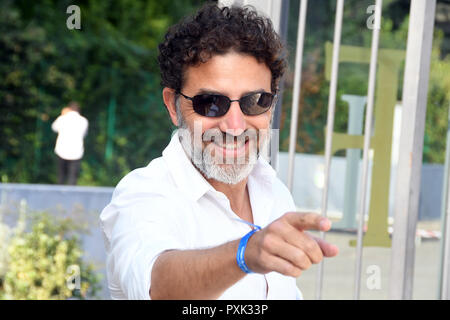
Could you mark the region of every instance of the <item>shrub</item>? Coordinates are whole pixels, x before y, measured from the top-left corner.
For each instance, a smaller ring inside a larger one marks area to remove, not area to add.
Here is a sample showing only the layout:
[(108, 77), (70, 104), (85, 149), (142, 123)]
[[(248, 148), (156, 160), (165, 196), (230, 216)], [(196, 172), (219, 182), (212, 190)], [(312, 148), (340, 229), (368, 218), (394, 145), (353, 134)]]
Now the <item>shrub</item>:
[(93, 265), (82, 261), (82, 252), (79, 238), (72, 232), (78, 228), (72, 220), (67, 218), (58, 219), (46, 213), (36, 214), (32, 220), (31, 231), (25, 231), (24, 217), (20, 217), (18, 225), (14, 230), (0, 223), (0, 239), (8, 244), (3, 243), (0, 249), (0, 299), (57, 299), (61, 300), (73, 298), (83, 299), (96, 296), (96, 292), (100, 289), (99, 282), (99, 275), (95, 274)]

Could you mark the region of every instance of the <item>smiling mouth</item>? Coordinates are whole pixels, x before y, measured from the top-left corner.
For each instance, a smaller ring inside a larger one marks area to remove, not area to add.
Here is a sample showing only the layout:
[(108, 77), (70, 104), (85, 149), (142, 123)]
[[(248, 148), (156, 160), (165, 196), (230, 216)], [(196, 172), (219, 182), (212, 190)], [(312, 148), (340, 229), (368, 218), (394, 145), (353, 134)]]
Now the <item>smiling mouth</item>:
[(245, 146), (249, 142), (249, 138), (247, 135), (244, 140), (243, 142), (242, 139), (233, 139), (235, 140), (231, 143), (223, 143), (223, 141), (215, 141), (215, 137), (213, 137), (211, 138), (211, 142), (215, 144), (217, 146), (224, 149), (231, 150), (239, 149)]

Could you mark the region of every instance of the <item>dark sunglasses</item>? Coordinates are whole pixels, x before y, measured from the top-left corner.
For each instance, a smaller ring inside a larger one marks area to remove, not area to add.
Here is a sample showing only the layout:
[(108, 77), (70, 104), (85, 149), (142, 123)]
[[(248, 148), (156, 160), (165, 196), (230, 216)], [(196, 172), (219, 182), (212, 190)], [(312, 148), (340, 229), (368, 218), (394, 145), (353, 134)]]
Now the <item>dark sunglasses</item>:
[(179, 91), (177, 93), (182, 95), (185, 98), (192, 101), (194, 111), (199, 114), (206, 117), (220, 117), (226, 114), (230, 108), (231, 102), (238, 101), (242, 112), (246, 115), (258, 115), (263, 113), (270, 109), (273, 104), (276, 94), (264, 92), (254, 93), (246, 95), (237, 100), (232, 100), (226, 96), (217, 94), (202, 94), (191, 97), (185, 95)]

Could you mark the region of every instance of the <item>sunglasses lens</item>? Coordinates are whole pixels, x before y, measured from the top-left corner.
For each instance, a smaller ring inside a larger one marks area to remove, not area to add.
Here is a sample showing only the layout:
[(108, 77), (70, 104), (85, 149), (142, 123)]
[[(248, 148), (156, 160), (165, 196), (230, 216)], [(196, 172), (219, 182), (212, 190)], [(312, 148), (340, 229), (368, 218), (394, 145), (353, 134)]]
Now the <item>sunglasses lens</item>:
[(256, 93), (241, 98), (241, 107), (243, 112), (248, 115), (258, 115), (263, 113), (267, 111), (272, 105), (273, 100), (275, 96), (269, 93)]
[[(231, 101), (228, 97), (221, 95), (204, 94), (202, 95), (197, 95), (192, 98), (194, 111), (199, 114), (206, 117), (220, 117), (226, 114), (230, 107)], [(275, 96), (273, 94), (264, 92), (262, 93), (256, 93), (245, 96), (240, 99), (240, 106), (243, 113), (247, 115), (258, 115), (267, 111), (272, 105)]]
[(224, 115), (228, 110), (230, 105), (230, 101), (225, 96), (204, 94), (205, 95), (198, 95), (193, 98), (193, 107), (195, 112), (203, 116), (210, 117), (219, 117)]

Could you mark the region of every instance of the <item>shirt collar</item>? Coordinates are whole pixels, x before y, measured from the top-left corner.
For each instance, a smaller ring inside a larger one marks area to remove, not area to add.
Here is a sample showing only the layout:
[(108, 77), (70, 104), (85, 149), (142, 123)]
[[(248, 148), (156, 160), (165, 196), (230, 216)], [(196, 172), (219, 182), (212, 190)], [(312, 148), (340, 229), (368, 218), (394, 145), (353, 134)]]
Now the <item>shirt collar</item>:
[[(162, 153), (163, 158), (166, 162), (173, 178), (178, 187), (189, 195), (190, 195), (193, 200), (197, 201), (206, 193), (210, 190), (216, 191), (194, 166), (184, 150), (179, 140), (178, 130), (176, 130), (173, 135), (169, 144)], [(255, 166), (250, 174), (248, 183), (254, 183), (259, 185), (259, 189), (262, 189), (267, 192), (267, 195), (271, 194), (272, 183), (276, 176), (276, 172), (263, 157), (259, 157)]]
[(163, 158), (166, 162), (169, 168), (169, 170), (175, 182), (179, 188), (191, 196), (196, 201), (202, 197), (212, 187), (194, 166), (184, 150), (179, 140), (178, 130), (176, 130), (171, 139), (169, 144), (162, 153)]

